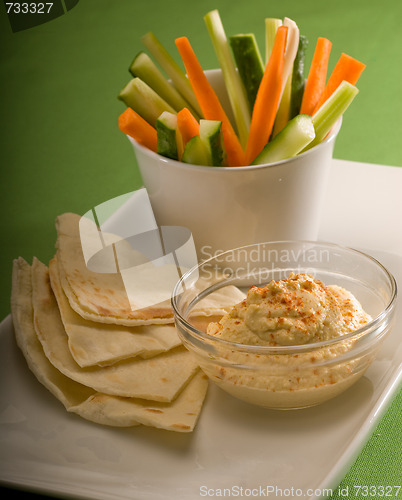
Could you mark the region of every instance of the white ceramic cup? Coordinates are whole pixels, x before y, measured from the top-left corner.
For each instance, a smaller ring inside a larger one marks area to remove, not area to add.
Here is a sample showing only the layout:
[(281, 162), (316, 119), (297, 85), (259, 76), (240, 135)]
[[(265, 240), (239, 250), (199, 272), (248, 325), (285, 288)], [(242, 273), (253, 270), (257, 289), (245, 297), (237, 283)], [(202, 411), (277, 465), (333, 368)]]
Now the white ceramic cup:
[[(340, 120), (326, 139), (315, 147), (293, 158), (265, 165), (238, 167), (212, 167), (192, 165), (169, 159), (154, 153), (130, 138), (144, 185), (147, 190), (157, 223), (161, 226), (185, 226), (192, 232), (199, 259), (203, 260), (221, 251), (261, 242), (283, 240), (316, 240), (332, 157), (335, 140), (341, 126)], [(205, 72), (227, 112), (231, 116), (228, 98), (220, 70), (210, 70)]]

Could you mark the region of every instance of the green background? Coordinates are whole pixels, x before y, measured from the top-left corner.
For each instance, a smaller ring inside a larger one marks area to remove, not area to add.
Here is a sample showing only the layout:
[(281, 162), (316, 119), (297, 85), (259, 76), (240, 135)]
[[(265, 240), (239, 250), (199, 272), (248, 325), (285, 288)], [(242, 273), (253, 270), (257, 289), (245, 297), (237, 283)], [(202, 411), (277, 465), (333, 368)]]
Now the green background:
[[(0, 260), (1, 284), (0, 319), (8, 315), (12, 259), (21, 256), (30, 261), (34, 255), (46, 262), (53, 256), (55, 237), (54, 220), (58, 214), (68, 211), (82, 214), (98, 204), (139, 187), (141, 183), (130, 144), (117, 127), (117, 117), (124, 107), (116, 96), (129, 79), (128, 67), (136, 53), (143, 49), (139, 36), (152, 30), (179, 62), (173, 38), (187, 35), (205, 70), (216, 67), (217, 62), (202, 16), (211, 9), (218, 8), (228, 35), (244, 32), (254, 32), (262, 50), (264, 45), (264, 17), (286, 17), (296, 20), (301, 32), (310, 40), (307, 58), (307, 71), (317, 36), (325, 36), (333, 42), (330, 64), (331, 69), (342, 51), (364, 62), (367, 66), (358, 83), (360, 93), (345, 116), (343, 126), (335, 147), (335, 158), (402, 167), (401, 139), (402, 93), (402, 31), (400, 27), (402, 4), (399, 0), (339, 0), (335, 2), (287, 0), (268, 2), (264, 0), (205, 0), (201, 2), (150, 0), (82, 0), (71, 11), (54, 20), (28, 30), (12, 33), (3, 4), (0, 5), (1, 61), (0, 67), (1, 97), (0, 165), (1, 171), (1, 249)], [(402, 398), (399, 394), (342, 485), (400, 484), (402, 465), (400, 454)]]

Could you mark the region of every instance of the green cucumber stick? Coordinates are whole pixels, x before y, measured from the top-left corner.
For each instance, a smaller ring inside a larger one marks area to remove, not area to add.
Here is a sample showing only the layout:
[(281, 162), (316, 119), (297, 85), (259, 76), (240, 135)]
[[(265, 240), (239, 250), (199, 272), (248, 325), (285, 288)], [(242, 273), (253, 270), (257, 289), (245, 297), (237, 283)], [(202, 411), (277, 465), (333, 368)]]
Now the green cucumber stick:
[(169, 77), (177, 89), (196, 111), (199, 116), (203, 116), (203, 114), (196, 98), (190, 83), (187, 77), (180, 67), (152, 32), (149, 32), (140, 39)]
[(216, 53), (223, 75), (226, 87), (233, 112), (241, 145), (245, 148), (247, 144), (251, 119), (251, 115), (245, 88), (244, 87), (239, 74), (236, 69), (229, 45), (222, 23), (218, 10), (215, 9), (204, 16), (205, 22)]
[(129, 70), (133, 77), (138, 77), (148, 85), (178, 112), (183, 108), (187, 107), (198, 121), (199, 117), (195, 111), (176, 89), (165, 77), (149, 56), (144, 52), (140, 52), (134, 59), (130, 66)]
[(349, 106), (358, 93), (359, 91), (355, 86), (344, 80), (323, 104), (312, 117), (313, 123), (315, 130), (315, 139), (308, 145), (306, 149), (309, 149), (322, 141)]
[(164, 111), (168, 111), (172, 113), (176, 113), (174, 109), (150, 87), (138, 77), (135, 77), (123, 88), (117, 98), (121, 100), (129, 107), (130, 107), (145, 119), (150, 124), (155, 127), (157, 119)]
[(201, 136), (197, 135), (193, 137), (186, 143), (182, 157), (182, 162), (190, 164), (200, 165), (207, 166), (211, 166), (211, 156), (205, 143), (200, 137)]
[(295, 156), (313, 140), (315, 136), (314, 126), (310, 115), (298, 115), (287, 123), (287, 125), (270, 141), (266, 145), (262, 151), (255, 159), (252, 163), (252, 165), (271, 163), (287, 159)]
[(256, 35), (252, 34), (239, 34), (229, 37), (230, 44), (238, 70), (246, 91), (251, 113), (254, 105), (255, 100), (264, 72), (264, 68), (262, 60), (255, 36)]
[(225, 155), (223, 138), (222, 133), (222, 122), (215, 120), (210, 120), (200, 119), (199, 134), (201, 139), (205, 144), (207, 148), (210, 158), (210, 166), (222, 166), (223, 164)]
[(269, 60), (273, 47), (276, 34), (277, 28), (282, 25), (282, 20), (275, 18), (266, 18), (265, 21), (265, 64), (267, 64)]
[(166, 111), (165, 110), (158, 118), (156, 122), (157, 140), (157, 153), (163, 156), (177, 160), (178, 160), (178, 151), (176, 138), (177, 130), (177, 115)]
[(304, 66), (305, 60), (306, 51), (308, 44), (308, 40), (306, 36), (300, 34), (299, 40), (299, 44), (298, 49), (294, 63), (293, 68), (292, 74), (291, 89), (290, 112), (290, 118), (292, 118), (298, 114), (299, 114), (303, 95), (305, 86)]

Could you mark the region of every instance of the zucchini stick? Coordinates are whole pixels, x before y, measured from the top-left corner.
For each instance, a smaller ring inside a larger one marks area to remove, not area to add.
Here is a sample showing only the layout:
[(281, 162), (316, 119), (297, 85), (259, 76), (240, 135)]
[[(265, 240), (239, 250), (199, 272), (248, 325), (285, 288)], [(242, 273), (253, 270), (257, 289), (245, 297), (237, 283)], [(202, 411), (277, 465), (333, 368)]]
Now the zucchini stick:
[(290, 114), (290, 118), (292, 118), (299, 114), (305, 86), (305, 82), (304, 67), (306, 50), (308, 45), (308, 40), (306, 36), (300, 34), (299, 40), (299, 44), (298, 49), (294, 63), (293, 68), (292, 74), (291, 91)]
[(149, 32), (140, 39), (172, 81), (176, 88), (195, 110), (199, 116), (202, 116), (202, 112), (187, 77), (180, 67), (152, 32)]
[(214, 47), (223, 75), (234, 116), (241, 145), (246, 148), (251, 119), (251, 114), (245, 89), (242, 82), (239, 74), (236, 69), (218, 10), (215, 9), (204, 16), (204, 19)]

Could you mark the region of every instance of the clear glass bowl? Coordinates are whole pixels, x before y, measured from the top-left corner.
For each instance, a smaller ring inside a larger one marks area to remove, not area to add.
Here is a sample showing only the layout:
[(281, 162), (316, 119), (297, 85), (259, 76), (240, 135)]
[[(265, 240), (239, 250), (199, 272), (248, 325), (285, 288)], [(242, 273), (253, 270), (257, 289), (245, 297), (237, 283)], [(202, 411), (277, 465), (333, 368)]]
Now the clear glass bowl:
[[(172, 297), (172, 305), (179, 334), (186, 348), (194, 354), (200, 366), (210, 379), (225, 391), (240, 399), (263, 407), (279, 409), (291, 409), (307, 407), (319, 404), (345, 391), (361, 377), (372, 362), (383, 340), (390, 331), (394, 317), (397, 290), (395, 279), (384, 266), (372, 257), (359, 251), (334, 244), (305, 241), (279, 241), (251, 245), (224, 252), (201, 263), (186, 273), (175, 286)], [(328, 341), (295, 346), (251, 346), (228, 341), (206, 334), (207, 324), (220, 318), (203, 318), (196, 315), (194, 308), (213, 292), (231, 285), (236, 286), (246, 293), (251, 286), (262, 286), (273, 280), (286, 279), (290, 272), (307, 273), (322, 281), (326, 285), (338, 285), (350, 291), (357, 299), (372, 319), (367, 325), (355, 331)]]

